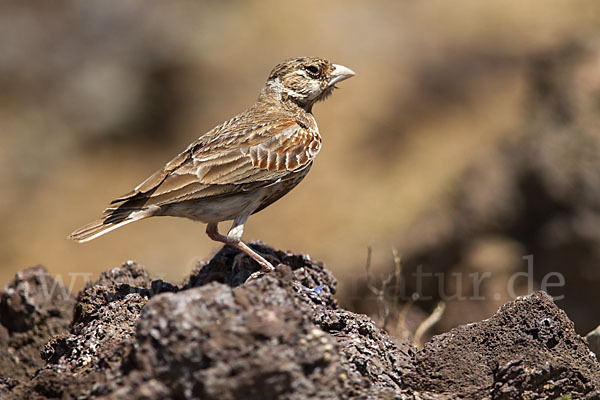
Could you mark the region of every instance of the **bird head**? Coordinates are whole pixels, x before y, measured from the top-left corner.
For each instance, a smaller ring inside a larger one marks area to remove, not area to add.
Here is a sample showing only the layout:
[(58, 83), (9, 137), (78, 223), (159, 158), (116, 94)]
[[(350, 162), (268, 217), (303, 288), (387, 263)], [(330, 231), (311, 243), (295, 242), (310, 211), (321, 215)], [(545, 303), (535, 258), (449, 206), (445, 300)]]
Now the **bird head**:
[(329, 96), (336, 87), (335, 84), (349, 78), (355, 75), (354, 71), (341, 65), (333, 64), (324, 59), (312, 57), (301, 57), (287, 60), (277, 65), (271, 72), (267, 81), (266, 88), (273, 94), (283, 101), (292, 101), (310, 113), (312, 107), (315, 102), (322, 100)]

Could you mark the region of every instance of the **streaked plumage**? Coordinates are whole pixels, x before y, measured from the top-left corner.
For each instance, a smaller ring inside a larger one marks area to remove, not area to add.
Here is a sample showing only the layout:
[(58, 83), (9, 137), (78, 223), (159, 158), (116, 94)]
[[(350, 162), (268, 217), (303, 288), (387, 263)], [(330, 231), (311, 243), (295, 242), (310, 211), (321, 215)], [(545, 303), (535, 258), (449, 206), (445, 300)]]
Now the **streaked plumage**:
[[(355, 75), (349, 68), (329, 63), (322, 59), (305, 57), (285, 61), (274, 68), (256, 102), (252, 107), (201, 136), (186, 149), (130, 192), (112, 201), (101, 218), (73, 232), (69, 238), (79, 242), (88, 241), (126, 224), (153, 216), (173, 216), (184, 217), (207, 223), (207, 232), (212, 239), (240, 248), (259, 263), (265, 272), (274, 269), (265, 259), (240, 241), (248, 216), (263, 209), (286, 194), (301, 181), (308, 172), (321, 147), (321, 137), (315, 120), (311, 112), (314, 103), (325, 98), (333, 91), (336, 83)], [(220, 235), (216, 228), (218, 222), (234, 219), (234, 225), (227, 236)]]

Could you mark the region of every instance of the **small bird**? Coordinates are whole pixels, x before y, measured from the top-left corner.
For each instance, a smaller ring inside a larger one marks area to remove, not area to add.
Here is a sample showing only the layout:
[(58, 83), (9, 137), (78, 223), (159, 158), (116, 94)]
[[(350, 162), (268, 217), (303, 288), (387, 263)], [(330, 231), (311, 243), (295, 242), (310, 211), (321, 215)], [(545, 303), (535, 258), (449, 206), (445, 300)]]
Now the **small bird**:
[[(313, 104), (330, 96), (337, 83), (356, 75), (351, 69), (320, 58), (302, 57), (287, 60), (277, 65), (271, 72), (255, 104), (248, 109), (199, 137), (182, 152), (128, 193), (112, 201), (100, 219), (78, 229), (68, 237), (78, 242), (86, 242), (132, 222), (155, 216), (170, 216), (183, 217), (207, 223), (206, 233), (213, 240), (238, 248), (258, 263), (262, 272), (271, 272), (275, 267), (241, 240), (245, 224), (249, 216), (265, 208), (289, 192), (306, 176), (321, 147), (321, 137), (312, 110)], [(233, 225), (226, 236), (219, 233), (217, 223), (233, 219)]]

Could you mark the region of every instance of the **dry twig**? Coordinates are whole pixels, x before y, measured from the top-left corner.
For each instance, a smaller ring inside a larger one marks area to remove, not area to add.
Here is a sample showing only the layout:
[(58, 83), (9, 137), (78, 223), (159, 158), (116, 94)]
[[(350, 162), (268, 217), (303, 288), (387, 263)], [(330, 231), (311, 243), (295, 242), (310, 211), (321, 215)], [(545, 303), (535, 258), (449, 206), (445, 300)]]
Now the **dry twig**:
[(420, 349), (422, 348), (424, 344), (423, 340), (424, 336), (441, 318), (445, 310), (445, 302), (439, 302), (436, 306), (432, 313), (420, 324), (415, 333), (413, 340), (413, 344)]

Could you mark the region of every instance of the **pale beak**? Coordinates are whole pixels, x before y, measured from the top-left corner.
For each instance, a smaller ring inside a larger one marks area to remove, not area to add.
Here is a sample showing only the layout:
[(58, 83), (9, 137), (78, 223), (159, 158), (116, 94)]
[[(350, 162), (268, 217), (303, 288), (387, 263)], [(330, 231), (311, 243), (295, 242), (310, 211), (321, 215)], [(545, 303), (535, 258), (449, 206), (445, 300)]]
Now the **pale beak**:
[(330, 74), (330, 80), (327, 86), (332, 86), (339, 82), (347, 79), (355, 75), (355, 72), (348, 68), (342, 65), (332, 64), (334, 70)]

